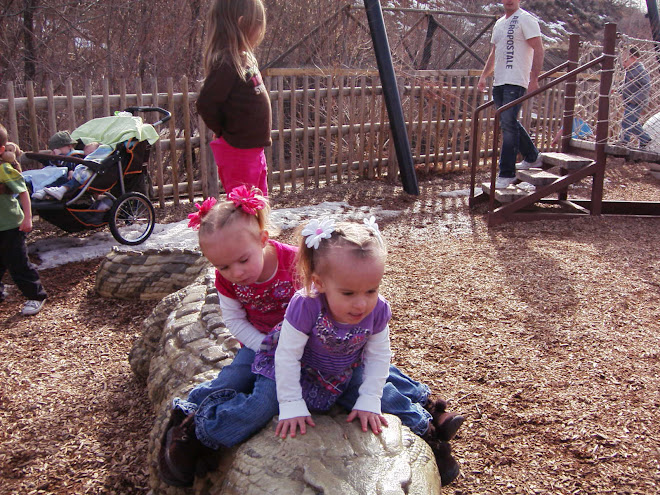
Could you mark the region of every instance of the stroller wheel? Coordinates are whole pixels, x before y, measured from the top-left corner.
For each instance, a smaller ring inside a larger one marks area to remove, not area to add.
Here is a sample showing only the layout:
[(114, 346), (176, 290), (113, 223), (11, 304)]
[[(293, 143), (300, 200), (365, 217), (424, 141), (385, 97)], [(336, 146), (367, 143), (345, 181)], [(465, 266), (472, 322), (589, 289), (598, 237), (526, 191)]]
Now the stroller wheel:
[(147, 197), (140, 193), (131, 192), (123, 195), (115, 201), (109, 213), (109, 224), (110, 230), (113, 236), (118, 242), (128, 245), (136, 245), (141, 243), (148, 239), (152, 232), (155, 224), (155, 211), (153, 205)]

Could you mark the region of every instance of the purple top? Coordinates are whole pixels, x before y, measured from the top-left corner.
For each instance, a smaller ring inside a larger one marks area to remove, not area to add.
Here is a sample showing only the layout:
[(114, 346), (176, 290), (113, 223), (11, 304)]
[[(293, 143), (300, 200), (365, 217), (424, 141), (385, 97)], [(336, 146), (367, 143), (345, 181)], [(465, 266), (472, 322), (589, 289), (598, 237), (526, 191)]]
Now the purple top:
[[(380, 295), (374, 310), (356, 325), (341, 324), (333, 320), (330, 314), (325, 296), (319, 293), (316, 297), (307, 297), (301, 289), (293, 297), (286, 311), (285, 318), (293, 327), (309, 337), (301, 361), (301, 384), (304, 398), (310, 410), (327, 410), (348, 385), (354, 369), (362, 363), (363, 350), (370, 336), (381, 332), (386, 328), (391, 317), (391, 310), (388, 302)], [(280, 331), (279, 325), (265, 338), (261, 349), (257, 354), (252, 368), (253, 372), (275, 380), (274, 356)]]

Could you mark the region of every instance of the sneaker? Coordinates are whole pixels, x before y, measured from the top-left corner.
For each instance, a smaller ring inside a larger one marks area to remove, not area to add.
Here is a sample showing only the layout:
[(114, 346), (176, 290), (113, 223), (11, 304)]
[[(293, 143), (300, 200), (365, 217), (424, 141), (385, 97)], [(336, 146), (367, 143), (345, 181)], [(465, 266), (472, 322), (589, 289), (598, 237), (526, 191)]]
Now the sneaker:
[(449, 443), (436, 440), (427, 441), (433, 452), (441, 479), (441, 485), (446, 486), (453, 482), (458, 476), (460, 472), (460, 465), (451, 454), (451, 447)]
[(46, 191), (43, 189), (42, 189), (35, 191), (31, 196), (32, 199), (38, 200), (42, 200), (44, 199), (46, 195)]
[(543, 163), (542, 158), (542, 154), (538, 152), (537, 159), (533, 162), (529, 162), (525, 160), (521, 161), (521, 162), (516, 164), (516, 170), (527, 170), (531, 168), (539, 168), (541, 167)]
[(61, 186), (57, 187), (48, 187), (44, 188), (45, 193), (59, 201), (60, 200), (61, 200), (68, 191), (68, 189), (64, 186)]
[(511, 185), (515, 183), (517, 179), (514, 177), (498, 177), (495, 184), (495, 188), (498, 189), (504, 189)]
[(28, 300), (24, 305), (22, 311), (22, 315), (26, 316), (30, 316), (35, 315), (40, 312), (46, 300)]
[[(193, 485), (198, 461), (201, 457), (210, 455), (214, 450), (204, 446), (197, 438), (195, 434), (194, 412), (186, 417), (180, 424), (176, 424), (177, 420), (173, 420), (174, 425), (168, 428), (161, 443), (161, 448), (159, 454), (159, 475), (164, 482), (172, 486), (183, 487), (189, 487)], [(180, 414), (173, 410), (173, 415)]]

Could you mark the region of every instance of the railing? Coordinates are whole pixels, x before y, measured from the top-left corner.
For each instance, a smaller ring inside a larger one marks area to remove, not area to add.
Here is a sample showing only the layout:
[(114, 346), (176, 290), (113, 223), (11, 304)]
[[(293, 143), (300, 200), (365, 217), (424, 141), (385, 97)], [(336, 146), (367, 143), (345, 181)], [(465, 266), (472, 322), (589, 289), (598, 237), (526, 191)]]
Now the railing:
[[(616, 34), (616, 24), (606, 24), (605, 33), (606, 44), (602, 55), (578, 67), (574, 68), (577, 63), (577, 52), (579, 45), (579, 38), (575, 35), (571, 36), (569, 51), (569, 60), (541, 75), (538, 79), (544, 79), (555, 73), (568, 67), (568, 72), (537, 89), (509, 103), (498, 108), (495, 114), (493, 133), (493, 151), (490, 170), (491, 174), (490, 179), (489, 212), (493, 212), (495, 200), (495, 188), (498, 160), (499, 126), (499, 117), (501, 113), (538, 95), (565, 81), (567, 82), (566, 87), (561, 148), (565, 153), (568, 149), (571, 133), (572, 119), (574, 111), (575, 87), (577, 76), (593, 66), (602, 65), (604, 73), (599, 82), (600, 87), (598, 111), (598, 120), (596, 128), (596, 157), (597, 169), (592, 190), (592, 214), (599, 214), (602, 200), (602, 187), (604, 175), (605, 159), (605, 144), (608, 133), (609, 89), (611, 85), (614, 50), (614, 41)], [(475, 199), (476, 171), (478, 164), (476, 137), (479, 132), (478, 124), (472, 129), (473, 145), (471, 167), (470, 204), (472, 205)], [(473, 118), (473, 122), (479, 123), (479, 114), (487, 108), (493, 105), (494, 101), (489, 101), (476, 109)]]

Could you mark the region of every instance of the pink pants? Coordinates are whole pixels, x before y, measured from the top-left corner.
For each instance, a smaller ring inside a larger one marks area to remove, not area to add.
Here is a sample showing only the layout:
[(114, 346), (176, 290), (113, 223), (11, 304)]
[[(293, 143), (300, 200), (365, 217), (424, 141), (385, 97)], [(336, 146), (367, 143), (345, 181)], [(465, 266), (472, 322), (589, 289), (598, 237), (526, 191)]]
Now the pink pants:
[(210, 146), (218, 169), (218, 174), (226, 193), (241, 185), (246, 185), (248, 188), (252, 186), (259, 188), (262, 192), (264, 196), (268, 196), (267, 177), (267, 164), (263, 148), (238, 149), (230, 145), (221, 137), (210, 142)]

